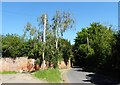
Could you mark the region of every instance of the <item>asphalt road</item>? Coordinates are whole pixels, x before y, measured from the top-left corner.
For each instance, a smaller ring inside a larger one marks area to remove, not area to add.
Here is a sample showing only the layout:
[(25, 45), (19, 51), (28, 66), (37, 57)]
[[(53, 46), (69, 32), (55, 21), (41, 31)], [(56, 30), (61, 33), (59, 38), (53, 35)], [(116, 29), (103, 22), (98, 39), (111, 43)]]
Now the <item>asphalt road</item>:
[(96, 74), (91, 72), (86, 72), (81, 69), (83, 68), (71, 68), (66, 74), (67, 78), (69, 81), (69, 83), (83, 83), (81, 84), (88, 83), (93, 85), (104, 84), (111, 84), (120, 85), (120, 81), (118, 79), (114, 79), (110, 77), (104, 76), (100, 74)]

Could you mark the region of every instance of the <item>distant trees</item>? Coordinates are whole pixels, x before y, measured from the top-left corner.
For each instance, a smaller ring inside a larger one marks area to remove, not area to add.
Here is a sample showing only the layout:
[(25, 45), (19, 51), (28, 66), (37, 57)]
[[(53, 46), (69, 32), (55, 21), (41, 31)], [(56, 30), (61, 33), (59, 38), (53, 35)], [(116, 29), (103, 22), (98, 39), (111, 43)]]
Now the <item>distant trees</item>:
[(94, 22), (96, 23), (93, 23), (88, 27), (82, 29), (82, 31), (78, 32), (76, 37), (75, 39), (75, 43), (73, 47), (74, 57), (76, 61), (76, 64), (78, 64), (86, 69), (96, 70), (100, 69), (104, 70), (113, 69), (119, 69), (120, 67), (120, 63), (119, 63), (120, 58), (119, 54), (120, 56), (119, 50), (120, 52), (119, 43), (120, 43), (119, 32), (117, 33), (116, 34), (113, 30), (112, 32), (112, 27), (103, 26), (102, 24), (98, 23)]

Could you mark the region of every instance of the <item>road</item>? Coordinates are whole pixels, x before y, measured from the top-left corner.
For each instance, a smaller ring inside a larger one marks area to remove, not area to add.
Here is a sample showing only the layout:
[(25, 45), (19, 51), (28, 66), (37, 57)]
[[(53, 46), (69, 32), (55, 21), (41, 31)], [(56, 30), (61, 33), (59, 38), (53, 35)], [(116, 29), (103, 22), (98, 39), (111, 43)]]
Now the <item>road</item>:
[(97, 85), (100, 84), (107, 84), (105, 83), (109, 84), (113, 83), (111, 84), (117, 84), (118, 85), (119, 84), (120, 85), (120, 81), (118, 79), (114, 79), (109, 77), (98, 74), (97, 74), (90, 72), (86, 72), (81, 69), (83, 68), (71, 68), (66, 74), (67, 78), (69, 81), (69, 83), (89, 83), (94, 85), (97, 84)]

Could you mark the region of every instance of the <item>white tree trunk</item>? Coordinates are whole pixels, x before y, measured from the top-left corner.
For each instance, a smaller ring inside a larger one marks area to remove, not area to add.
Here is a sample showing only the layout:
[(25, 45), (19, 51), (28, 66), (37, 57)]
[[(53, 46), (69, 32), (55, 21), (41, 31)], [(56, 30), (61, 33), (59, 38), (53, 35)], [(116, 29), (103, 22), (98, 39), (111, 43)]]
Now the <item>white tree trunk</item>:
[(58, 37), (56, 40), (56, 50), (58, 47)]
[(45, 62), (44, 55), (45, 47), (45, 43), (46, 31), (46, 19), (47, 15), (45, 13), (44, 18), (44, 25), (43, 38), (44, 47), (43, 50), (43, 56), (42, 54), (43, 60), (42, 67), (44, 70), (45, 66)]

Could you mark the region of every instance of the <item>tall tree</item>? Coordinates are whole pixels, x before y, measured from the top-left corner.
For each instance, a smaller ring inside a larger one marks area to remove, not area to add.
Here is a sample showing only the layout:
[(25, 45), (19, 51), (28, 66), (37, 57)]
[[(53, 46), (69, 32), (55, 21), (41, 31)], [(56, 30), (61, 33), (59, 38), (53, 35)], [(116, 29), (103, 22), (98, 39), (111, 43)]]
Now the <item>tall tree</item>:
[(56, 50), (58, 47), (58, 40), (62, 35), (63, 37), (63, 33), (69, 28), (73, 28), (74, 24), (74, 20), (75, 21), (73, 17), (69, 12), (65, 12), (61, 13), (60, 11), (56, 11), (56, 13), (52, 20), (53, 22), (52, 27), (54, 34), (56, 38), (55, 43), (56, 41)]
[(39, 29), (41, 29), (41, 34), (43, 34), (42, 37), (43, 47), (43, 51), (42, 56), (43, 62), (42, 66), (44, 70), (45, 64), (45, 55), (46, 41), (46, 36), (49, 32), (48, 33), (49, 27), (48, 18), (47, 14), (42, 14), (39, 18), (38, 16), (38, 20), (37, 18)]
[(56, 11), (56, 13), (54, 17), (52, 19), (53, 23), (52, 24), (52, 28), (54, 35), (56, 39), (55, 38), (55, 43), (56, 47), (55, 45), (56, 49), (56, 58), (55, 56), (56, 60), (57, 61), (59, 60), (57, 59), (60, 54), (59, 55), (60, 52), (58, 46), (59, 38), (63, 36), (63, 34), (67, 29), (72, 28), (73, 28), (74, 24), (74, 20), (75, 21), (72, 15), (68, 12), (64, 12)]

